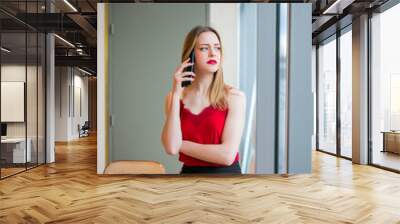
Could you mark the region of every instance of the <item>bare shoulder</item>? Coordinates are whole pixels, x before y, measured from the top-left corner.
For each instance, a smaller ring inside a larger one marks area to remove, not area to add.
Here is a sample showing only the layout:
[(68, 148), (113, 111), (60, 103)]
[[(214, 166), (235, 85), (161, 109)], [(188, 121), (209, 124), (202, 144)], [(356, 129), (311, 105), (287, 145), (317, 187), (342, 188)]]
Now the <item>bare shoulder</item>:
[(245, 93), (236, 88), (229, 86), (228, 87), (228, 97), (227, 102), (228, 100), (229, 107), (235, 106), (236, 107), (244, 107), (245, 105), (246, 98)]
[(226, 87), (228, 90), (228, 98), (239, 99), (244, 99), (245, 97), (245, 96), (244, 92), (234, 87), (227, 85)]
[(244, 98), (245, 96), (244, 92), (240, 90), (235, 88), (231, 88), (229, 92), (231, 96), (232, 95), (233, 97), (237, 97)]

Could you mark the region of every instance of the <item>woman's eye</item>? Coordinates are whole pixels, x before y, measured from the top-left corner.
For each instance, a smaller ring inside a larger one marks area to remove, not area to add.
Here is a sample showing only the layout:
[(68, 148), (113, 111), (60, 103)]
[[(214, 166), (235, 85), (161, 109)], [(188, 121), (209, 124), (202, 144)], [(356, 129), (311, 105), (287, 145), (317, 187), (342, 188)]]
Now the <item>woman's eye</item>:
[[(204, 47), (200, 48), (200, 51), (207, 51), (208, 49), (208, 47)], [(221, 47), (214, 47), (213, 49), (217, 50), (218, 51), (222, 50), (221, 49)]]

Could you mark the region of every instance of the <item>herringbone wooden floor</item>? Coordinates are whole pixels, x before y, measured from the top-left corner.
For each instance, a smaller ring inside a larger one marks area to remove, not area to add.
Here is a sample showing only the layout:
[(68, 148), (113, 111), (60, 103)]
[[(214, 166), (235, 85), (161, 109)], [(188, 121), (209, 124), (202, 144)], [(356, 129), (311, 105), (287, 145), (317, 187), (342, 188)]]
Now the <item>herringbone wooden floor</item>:
[(0, 223), (211, 223), (380, 223), (400, 223), (400, 175), (368, 166), (352, 165), (350, 161), (315, 152), (313, 156), (313, 174), (294, 175), (287, 178), (273, 175), (230, 177), (122, 176), (97, 176), (96, 171), (96, 138), (90, 137), (79, 141), (56, 145), (56, 163), (39, 167), (24, 173), (0, 181)]

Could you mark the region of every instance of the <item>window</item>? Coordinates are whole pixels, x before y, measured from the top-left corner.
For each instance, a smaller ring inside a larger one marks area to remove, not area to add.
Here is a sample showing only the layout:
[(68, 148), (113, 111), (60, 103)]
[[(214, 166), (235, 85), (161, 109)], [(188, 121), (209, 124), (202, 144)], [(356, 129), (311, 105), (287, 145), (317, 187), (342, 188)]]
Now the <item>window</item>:
[(352, 37), (351, 26), (349, 26), (343, 33), (340, 37), (340, 123), (340, 154), (345, 157), (352, 158)]
[(373, 164), (397, 170), (400, 170), (400, 102), (400, 64), (398, 60), (398, 52), (400, 52), (400, 32), (393, 28), (398, 26), (398, 21), (400, 21), (400, 5), (397, 5), (381, 13), (374, 15), (371, 19), (371, 29), (372, 53), (371, 57), (372, 61), (371, 84), (371, 109), (370, 114), (372, 123), (370, 126), (371, 130), (372, 150), (371, 158)]
[(240, 147), (242, 170), (243, 173), (255, 173), (255, 147), (256, 125), (256, 118), (255, 114), (256, 110), (256, 86), (257, 40), (257, 16), (257, 4), (240, 4), (240, 24), (241, 22), (240, 31), (240, 63), (239, 82), (240, 88), (245, 94), (247, 98), (246, 101), (247, 102), (245, 124), (243, 135)]
[(317, 132), (318, 140), (318, 149), (328, 152), (336, 154), (336, 40), (336, 36), (331, 36), (326, 42), (321, 44), (318, 49), (318, 86), (318, 134)]

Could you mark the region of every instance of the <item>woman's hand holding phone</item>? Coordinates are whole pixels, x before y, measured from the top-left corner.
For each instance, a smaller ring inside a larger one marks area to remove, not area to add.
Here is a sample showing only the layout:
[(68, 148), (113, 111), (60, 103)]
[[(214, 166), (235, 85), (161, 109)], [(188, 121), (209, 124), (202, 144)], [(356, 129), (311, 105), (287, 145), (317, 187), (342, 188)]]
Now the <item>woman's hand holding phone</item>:
[(195, 73), (191, 72), (184, 72), (184, 70), (185, 68), (193, 65), (194, 64), (189, 62), (190, 58), (188, 58), (177, 68), (173, 76), (174, 76), (173, 83), (173, 94), (175, 94), (181, 97), (184, 87), (182, 87), (182, 82), (187, 81), (193, 82), (191, 81), (193, 81), (195, 76), (196, 76)]

